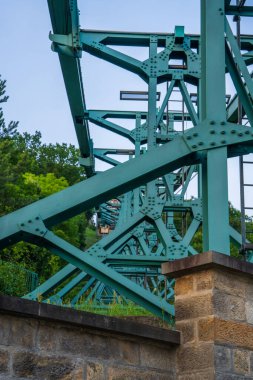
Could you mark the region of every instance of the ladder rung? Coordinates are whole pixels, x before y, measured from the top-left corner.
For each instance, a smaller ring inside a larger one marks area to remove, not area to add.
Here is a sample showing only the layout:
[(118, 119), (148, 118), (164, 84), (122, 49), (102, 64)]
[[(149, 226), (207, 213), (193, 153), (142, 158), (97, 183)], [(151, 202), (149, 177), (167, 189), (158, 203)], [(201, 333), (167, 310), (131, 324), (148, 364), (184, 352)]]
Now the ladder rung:
[(244, 207), (244, 209), (246, 209), (253, 210), (253, 207)]
[(253, 187), (253, 184), (243, 184), (243, 186), (246, 186)]
[(244, 164), (253, 164), (253, 161), (243, 161)]

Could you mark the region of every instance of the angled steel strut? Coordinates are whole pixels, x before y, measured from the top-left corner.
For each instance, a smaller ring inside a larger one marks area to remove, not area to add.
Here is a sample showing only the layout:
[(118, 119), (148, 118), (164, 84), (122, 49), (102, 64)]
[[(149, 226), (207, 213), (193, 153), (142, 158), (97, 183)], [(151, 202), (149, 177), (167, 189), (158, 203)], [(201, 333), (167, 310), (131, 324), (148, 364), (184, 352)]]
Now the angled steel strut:
[[(0, 218), (0, 244), (2, 248), (22, 240), (43, 246), (69, 263), (34, 291), (24, 297), (34, 299), (40, 295), (44, 298), (64, 303), (64, 297), (76, 288), (76, 293), (71, 302), (74, 306), (82, 297), (100, 302), (113, 298), (114, 293), (122, 295), (125, 303), (130, 299), (170, 322), (173, 317), (173, 280), (166, 282), (160, 271), (160, 263), (198, 253), (193, 244), (194, 237), (202, 225), (204, 250), (213, 250), (230, 255), (230, 239), (240, 244), (240, 234), (229, 226), (227, 171), (227, 158), (248, 154), (253, 151), (253, 133), (251, 128), (253, 121), (253, 81), (247, 67), (253, 63), (253, 36), (241, 36), (241, 47), (237, 45), (225, 14), (252, 16), (252, 9), (242, 4), (238, 7), (230, 6), (230, 1), (218, 0), (201, 0), (201, 36), (185, 34), (183, 26), (175, 27), (174, 33), (164, 34), (115, 32), (84, 30), (79, 27), (79, 14), (76, 0), (48, 0), (53, 32), (49, 34), (53, 50), (58, 54), (80, 150), (80, 164), (84, 166), (88, 179), (66, 189)], [(85, 103), (80, 62), (83, 51), (136, 74), (148, 85), (147, 102), (147, 111), (87, 110)], [(97, 243), (84, 252), (56, 236), (51, 230), (54, 225), (94, 207), (98, 210), (100, 232), (106, 232)], [(127, 149), (112, 149), (109, 143), (102, 147), (93, 147), (88, 128), (94, 124), (124, 138), (133, 145)], [(117, 46), (147, 47), (149, 51), (147, 59), (141, 61), (117, 50)], [(226, 105), (225, 75), (231, 77), (237, 92), (234, 98)], [(95, 173), (95, 158), (110, 164), (112, 168), (102, 173)], [(238, 96), (243, 107), (247, 125), (237, 124)], [(186, 197), (191, 181), (196, 177), (198, 189), (194, 198)], [(158, 85), (166, 83), (166, 91), (162, 98), (159, 108), (157, 102)], [(132, 120), (135, 124), (132, 130), (121, 125), (121, 120)], [(182, 108), (175, 110), (171, 105), (175, 94)], [(118, 156), (128, 157), (127, 161), (122, 164)]]

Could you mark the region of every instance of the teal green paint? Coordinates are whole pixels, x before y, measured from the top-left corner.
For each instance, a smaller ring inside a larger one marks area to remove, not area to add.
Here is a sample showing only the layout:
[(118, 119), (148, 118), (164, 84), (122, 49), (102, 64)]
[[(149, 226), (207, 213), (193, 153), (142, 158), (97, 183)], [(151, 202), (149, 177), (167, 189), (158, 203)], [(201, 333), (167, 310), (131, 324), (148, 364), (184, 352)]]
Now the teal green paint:
[[(201, 44), (202, 69), (201, 90), (201, 119), (207, 121), (211, 126), (215, 124), (225, 123), (226, 119), (225, 92), (225, 57), (224, 34), (224, 0), (214, 0), (210, 2), (207, 0), (201, 0), (201, 33), (202, 37)], [(213, 250), (226, 254), (230, 253), (228, 225), (229, 227), (228, 210), (228, 195), (227, 172), (227, 147), (207, 151), (205, 160), (202, 165), (203, 190), (203, 229), (204, 251)]]
[[(4, 217), (0, 218), (0, 243), (1, 248), (24, 239), (44, 246), (70, 263), (65, 268), (25, 297), (35, 299), (41, 296), (46, 297), (65, 281), (71, 278), (53, 299), (58, 302), (88, 276), (89, 280), (72, 300), (73, 305), (89, 290), (90, 298), (101, 299), (105, 291), (111, 298), (114, 289), (160, 316), (164, 307), (169, 320), (174, 308), (164, 302), (162, 306), (152, 292), (159, 287), (160, 279), (150, 274), (150, 281), (146, 281), (148, 268), (158, 268), (163, 261), (177, 259), (198, 253), (189, 245), (203, 220), (204, 250), (210, 249), (229, 254), (229, 236), (238, 241), (238, 235), (228, 226), (227, 158), (253, 151), (252, 132), (248, 127), (235, 126), (238, 102), (237, 98), (229, 105), (226, 116), (225, 93), (225, 72), (229, 72), (251, 125), (253, 121), (253, 109), (250, 96), (253, 92), (252, 80), (247, 67), (252, 62), (253, 40), (251, 36), (242, 36), (242, 49), (247, 52), (241, 55), (224, 14), (251, 15), (252, 7), (235, 8), (222, 0), (202, 0), (201, 23), (201, 36), (186, 35), (182, 26), (176, 26), (174, 34), (156, 34), (85, 31), (79, 28), (77, 0), (65, 1), (48, 0), (53, 32), (50, 36), (53, 50), (58, 53), (81, 156), (80, 162), (84, 166), (89, 179)], [(140, 76), (148, 85), (148, 112), (95, 110), (86, 110), (80, 65), (82, 50)], [(100, 206), (101, 220), (111, 226), (116, 224), (115, 230), (84, 253), (54, 235), (47, 229), (85, 210)], [(134, 144), (132, 151), (93, 148), (89, 133), (89, 121), (127, 139)], [(184, 135), (174, 130), (175, 122), (184, 120), (178, 111), (166, 113), (167, 104), (174, 88), (179, 89), (187, 109), (184, 119), (192, 122), (194, 127), (186, 131)], [(143, 62), (113, 49), (113, 46), (144, 46), (149, 48), (149, 58)], [(180, 235), (174, 222), (175, 212), (192, 212), (192, 220), (185, 234)], [(199, 199), (186, 201), (186, 192), (197, 165), (199, 169)], [(157, 83), (170, 82), (160, 110), (156, 109)], [(95, 174), (94, 157), (116, 166), (105, 173)], [(131, 131), (108, 119), (136, 119), (136, 127)], [(198, 104), (196, 110), (186, 86), (187, 82), (197, 86)], [(120, 198), (121, 210), (114, 214), (106, 202), (116, 197)], [(116, 158), (110, 158), (111, 154), (128, 154), (132, 159), (122, 165)], [(169, 59), (173, 57), (184, 60), (184, 67), (169, 67)], [(168, 294), (158, 293), (167, 298), (173, 296), (172, 284), (167, 288)], [(128, 279), (136, 275), (136, 283)], [(147, 152), (141, 144), (148, 144)], [(201, 205), (201, 196), (203, 200), (203, 211)], [(166, 217), (166, 224), (163, 219), (163, 213)], [(39, 236), (35, 231), (39, 227)]]

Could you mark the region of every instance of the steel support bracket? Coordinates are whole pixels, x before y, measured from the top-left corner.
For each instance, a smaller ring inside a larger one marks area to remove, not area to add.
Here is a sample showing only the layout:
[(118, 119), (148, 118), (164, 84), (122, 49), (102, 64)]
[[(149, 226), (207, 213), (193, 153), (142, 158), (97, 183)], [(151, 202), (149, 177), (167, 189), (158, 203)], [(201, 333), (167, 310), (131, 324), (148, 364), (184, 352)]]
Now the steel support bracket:
[(218, 121), (212, 120), (208, 121), (206, 120), (197, 127), (192, 128), (185, 133), (182, 137), (187, 145), (191, 150), (192, 152), (197, 151), (202, 151), (206, 149), (210, 150), (216, 148), (225, 146), (234, 145), (250, 142), (253, 144), (253, 131), (251, 128), (240, 125), (236, 125), (225, 121)]
[(38, 237), (42, 238), (47, 234), (48, 230), (45, 225), (43, 221), (40, 216), (36, 216), (35, 218), (31, 218), (19, 224), (18, 223), (19, 230), (30, 235), (38, 236)]
[(52, 42), (51, 49), (52, 47), (52, 51), (57, 53), (66, 55), (75, 58), (81, 58), (82, 56), (82, 51), (81, 49), (77, 49), (73, 44), (72, 34), (64, 35), (58, 34), (54, 34), (50, 32), (49, 34), (49, 38)]
[(165, 201), (155, 196), (147, 196), (145, 200), (144, 201), (142, 208), (141, 207), (140, 212), (149, 217), (150, 219), (155, 220), (160, 218), (162, 214), (163, 209), (165, 202)]
[(86, 167), (90, 166), (88, 167), (93, 167), (94, 165), (94, 161), (92, 156), (88, 156), (90, 157), (79, 157), (79, 164), (82, 166)]

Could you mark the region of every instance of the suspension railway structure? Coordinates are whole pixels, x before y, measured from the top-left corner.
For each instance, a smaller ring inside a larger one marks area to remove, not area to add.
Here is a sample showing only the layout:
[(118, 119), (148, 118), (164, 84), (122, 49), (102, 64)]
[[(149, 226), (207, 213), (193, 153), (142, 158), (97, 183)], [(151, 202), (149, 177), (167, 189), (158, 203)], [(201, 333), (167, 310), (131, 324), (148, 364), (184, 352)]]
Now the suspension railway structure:
[[(77, 290), (70, 304), (75, 305), (82, 296), (85, 300), (96, 299), (106, 303), (116, 293), (126, 300), (131, 300), (144, 307), (156, 315), (170, 321), (174, 317), (173, 294), (173, 279), (165, 279), (161, 272), (161, 263), (199, 253), (193, 248), (192, 242), (197, 231), (203, 231), (203, 251), (213, 250), (226, 255), (230, 255), (230, 241), (241, 247), (247, 261), (253, 261), (252, 246), (247, 240), (244, 227), (241, 235), (229, 225), (227, 159), (233, 157), (240, 156), (241, 190), (247, 185), (243, 181), (243, 166), (252, 161), (242, 158), (253, 152), (253, 82), (250, 68), (253, 63), (253, 36), (240, 34), (240, 18), (253, 16), (253, 6), (247, 5), (247, 1), (213, 0), (201, 0), (201, 36), (185, 34), (183, 26), (177, 26), (169, 34), (100, 31), (80, 29), (77, 0), (47, 0), (52, 24), (50, 36), (53, 51), (58, 55), (80, 150), (80, 163), (88, 176), (86, 180), (0, 218), (0, 244), (2, 248), (23, 240), (46, 248), (66, 261), (65, 267), (25, 297), (36, 300), (39, 294), (45, 301), (49, 299), (60, 301), (76, 288)], [(86, 108), (81, 69), (82, 51), (138, 75), (148, 88), (148, 92), (122, 91), (122, 99), (144, 99), (147, 103), (147, 111), (97, 110)], [(55, 235), (50, 229), (55, 225), (91, 208), (97, 208), (101, 240), (84, 252)], [(131, 142), (132, 149), (111, 149), (109, 140), (102, 149), (93, 145), (89, 131), (91, 123), (122, 137)], [(141, 61), (116, 49), (122, 47), (146, 47), (149, 53), (147, 59)], [(96, 173), (95, 158), (110, 164), (112, 168), (103, 172)], [(196, 196), (187, 200), (187, 189), (194, 176), (197, 186)], [(231, 99), (227, 94), (226, 84), (229, 77), (237, 91)], [(168, 106), (175, 92), (182, 105), (175, 110)], [(160, 84), (166, 84), (166, 92), (158, 109), (157, 102), (160, 95), (158, 88)], [(121, 125), (120, 121), (132, 120), (135, 128), (129, 129)], [(130, 159), (123, 163), (117, 159), (117, 155), (125, 155)], [(247, 209), (242, 190), (241, 195), (243, 213)], [(232, 22), (237, 24), (237, 36), (231, 31)]]

